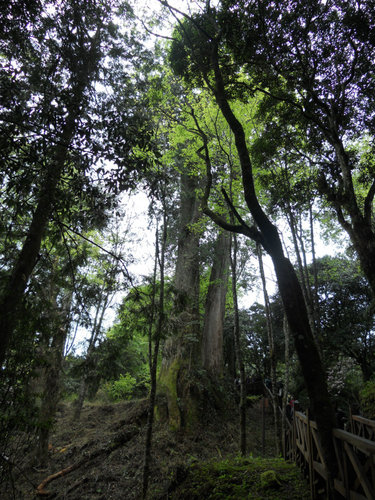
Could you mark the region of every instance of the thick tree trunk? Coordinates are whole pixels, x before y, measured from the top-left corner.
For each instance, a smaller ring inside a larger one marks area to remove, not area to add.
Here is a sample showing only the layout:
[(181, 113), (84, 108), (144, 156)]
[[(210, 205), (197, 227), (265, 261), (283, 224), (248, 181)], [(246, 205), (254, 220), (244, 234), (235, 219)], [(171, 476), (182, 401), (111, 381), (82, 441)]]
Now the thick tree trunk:
[(350, 238), (357, 253), (361, 264), (361, 268), (367, 279), (371, 288), (374, 298), (375, 296), (375, 235), (371, 225), (367, 224), (362, 218), (357, 218), (350, 231), (348, 231)]
[(290, 262), (282, 255), (271, 255), (274, 266), (286, 316), (300, 363), (305, 383), (309, 396), (312, 415), (316, 420), (326, 464), (333, 474), (336, 469), (336, 459), (333, 446), (332, 433), (335, 426), (335, 417), (328, 393), (326, 378), (319, 353), (311, 331), (301, 288), (294, 270)]
[(203, 332), (202, 343), (202, 365), (212, 376), (221, 376), (223, 373), (223, 330), (228, 279), (230, 242), (230, 237), (228, 233), (221, 231), (218, 236), (215, 245), (213, 265), (211, 270), (210, 279), (206, 300)]
[[(176, 430), (185, 427), (194, 427), (197, 420), (196, 400), (191, 375), (193, 370), (200, 361), (199, 292), (199, 236), (191, 226), (199, 218), (198, 203), (195, 192), (197, 187), (195, 178), (182, 173), (181, 178), (180, 225), (180, 234), (174, 284), (174, 304), (172, 333), (166, 340), (164, 345), (160, 372), (158, 382), (158, 393), (167, 397), (167, 417), (171, 428)], [(164, 412), (162, 408), (158, 406), (158, 412), (161, 417)]]

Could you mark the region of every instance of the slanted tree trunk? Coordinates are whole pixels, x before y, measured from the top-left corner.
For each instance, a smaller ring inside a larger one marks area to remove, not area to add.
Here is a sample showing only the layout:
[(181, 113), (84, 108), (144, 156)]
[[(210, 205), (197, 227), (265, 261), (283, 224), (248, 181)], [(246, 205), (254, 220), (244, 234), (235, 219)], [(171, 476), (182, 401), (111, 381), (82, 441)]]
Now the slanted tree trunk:
[(0, 299), (0, 366), (3, 364), (8, 344), (17, 323), (17, 314), (29, 279), (37, 260), (42, 240), (52, 213), (56, 197), (58, 184), (65, 166), (68, 155), (69, 147), (76, 132), (77, 123), (82, 111), (82, 104), (85, 91), (89, 85), (92, 74), (96, 70), (98, 37), (94, 36), (90, 50), (82, 52), (83, 62), (81, 70), (77, 77), (76, 85), (72, 90), (72, 97), (68, 106), (66, 122), (58, 141), (56, 141), (55, 155), (48, 167), (44, 178), (40, 180), (41, 186), (37, 204), (24, 243), (8, 280), (5, 284)]
[(316, 332), (316, 327), (314, 307), (315, 305), (312, 295), (307, 268), (306, 259), (306, 254), (302, 238), (300, 232), (298, 231), (297, 224), (301, 224), (301, 220), (297, 221), (289, 202), (286, 210), (288, 223), (292, 236), (295, 254), (297, 258), (297, 262), (301, 285), (302, 291), (304, 295), (310, 326), (315, 340), (319, 348), (318, 340)]
[[(329, 397), (326, 377), (316, 343), (313, 338), (302, 290), (295, 271), (289, 260), (285, 257), (278, 231), (260, 206), (255, 189), (251, 162), (247, 145), (244, 129), (234, 114), (229, 104), (224, 82), (219, 63), (218, 45), (215, 40), (211, 40), (211, 60), (214, 82), (206, 76), (217, 103), (222, 113), (234, 135), (236, 147), (241, 167), (244, 195), (247, 206), (255, 222), (256, 227), (251, 227), (245, 223), (227, 197), (227, 201), (236, 217), (239, 224), (235, 226), (227, 223), (219, 216), (211, 211), (206, 205), (204, 209), (207, 214), (224, 228), (244, 234), (261, 244), (270, 256), (274, 266), (280, 293), (301, 367), (302, 372), (309, 397), (312, 414), (316, 420), (322, 448), (323, 457), (329, 474), (328, 483), (333, 492), (332, 478), (337, 469), (337, 464), (333, 441), (333, 430), (335, 426), (335, 414)], [(207, 144), (205, 144), (207, 172), (208, 181), (210, 173), (209, 155)], [(206, 200), (208, 196), (206, 187)]]
[(271, 379), (271, 396), (274, 418), (274, 425), (276, 449), (277, 454), (279, 454), (281, 450), (280, 421), (280, 416), (278, 406), (278, 395), (276, 369), (277, 365), (275, 347), (270, 304), (268, 295), (261, 248), (259, 244), (257, 244), (257, 249), (259, 266), (262, 284), (265, 305), (266, 319), (268, 342), (270, 351), (269, 355), (270, 359)]
[(220, 231), (215, 244), (213, 263), (210, 276), (210, 280), (206, 299), (202, 343), (202, 365), (209, 373), (215, 377), (223, 375), (223, 331), (228, 278), (230, 251), (230, 235), (226, 232)]
[[(171, 332), (164, 345), (160, 372), (158, 382), (158, 394), (165, 395), (167, 400), (167, 416), (171, 429), (192, 428), (198, 419), (197, 413), (195, 388), (191, 376), (196, 365), (200, 363), (200, 337), (199, 314), (199, 236), (191, 225), (199, 219), (198, 203), (196, 195), (197, 182), (195, 178), (182, 173), (181, 178), (179, 229), (180, 233), (174, 282), (174, 306), (170, 324)], [(157, 412), (162, 415), (163, 409), (159, 407)]]

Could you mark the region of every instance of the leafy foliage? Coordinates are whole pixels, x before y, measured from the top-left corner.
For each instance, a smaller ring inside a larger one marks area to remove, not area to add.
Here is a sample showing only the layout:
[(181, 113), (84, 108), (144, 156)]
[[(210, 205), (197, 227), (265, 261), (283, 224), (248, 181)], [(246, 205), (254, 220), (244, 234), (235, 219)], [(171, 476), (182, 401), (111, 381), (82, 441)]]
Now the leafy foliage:
[(360, 397), (361, 407), (363, 411), (365, 416), (370, 419), (375, 419), (375, 381), (367, 381), (360, 393)]
[(105, 383), (104, 390), (109, 397), (113, 401), (118, 401), (126, 399), (131, 399), (136, 383), (136, 379), (128, 373), (124, 375), (120, 375), (119, 379), (111, 383)]
[(358, 268), (357, 263), (342, 257), (326, 257), (318, 260), (317, 265), (319, 285), (318, 292), (320, 317), (322, 337), (322, 344), (326, 361), (329, 364), (337, 359), (338, 354), (353, 358), (361, 368), (364, 378), (369, 379), (373, 372), (374, 366), (374, 320), (371, 308), (372, 295), (367, 281)]

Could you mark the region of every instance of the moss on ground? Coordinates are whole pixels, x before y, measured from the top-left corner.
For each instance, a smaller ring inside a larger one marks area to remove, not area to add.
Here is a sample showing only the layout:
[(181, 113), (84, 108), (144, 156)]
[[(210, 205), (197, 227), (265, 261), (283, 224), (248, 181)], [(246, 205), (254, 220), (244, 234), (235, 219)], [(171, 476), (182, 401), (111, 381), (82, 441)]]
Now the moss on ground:
[(195, 462), (186, 469), (184, 475), (180, 472), (169, 498), (174, 499), (204, 500), (235, 499), (273, 499), (278, 500), (289, 499), (310, 499), (309, 489), (298, 468), (293, 464), (287, 463), (282, 458), (267, 459), (251, 458), (235, 458), (219, 461)]

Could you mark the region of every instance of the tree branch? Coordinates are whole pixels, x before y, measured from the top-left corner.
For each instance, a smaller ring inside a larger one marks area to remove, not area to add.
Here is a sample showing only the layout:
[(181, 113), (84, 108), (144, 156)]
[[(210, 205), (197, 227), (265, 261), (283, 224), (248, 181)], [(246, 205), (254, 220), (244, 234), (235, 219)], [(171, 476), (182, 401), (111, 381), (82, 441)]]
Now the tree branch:
[(258, 243), (264, 245), (264, 240), (261, 232), (254, 226), (249, 226), (242, 218), (230, 199), (224, 188), (222, 188), (222, 192), (226, 202), (228, 205), (231, 211), (240, 223), (240, 225), (244, 230), (243, 234), (245, 234)]
[(60, 221), (58, 223), (63, 226), (68, 230), (77, 235), (86, 241), (100, 249), (104, 252), (111, 256), (117, 261), (121, 264), (123, 274), (127, 279), (131, 285), (132, 288), (135, 289), (138, 294), (144, 293), (139, 289), (137, 285), (135, 285), (132, 277), (127, 269), (126, 265), (122, 257), (111, 252), (89, 238), (80, 233), (64, 223)]

